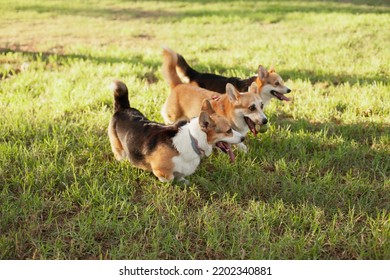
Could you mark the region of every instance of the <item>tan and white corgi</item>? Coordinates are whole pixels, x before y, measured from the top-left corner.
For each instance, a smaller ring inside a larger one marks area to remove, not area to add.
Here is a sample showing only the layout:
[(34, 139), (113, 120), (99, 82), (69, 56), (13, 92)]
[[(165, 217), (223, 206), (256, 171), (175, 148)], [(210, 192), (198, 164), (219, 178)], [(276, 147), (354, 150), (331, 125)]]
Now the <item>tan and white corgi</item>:
[[(258, 89), (255, 82), (249, 87), (249, 91), (241, 93), (237, 91), (233, 85), (228, 83), (225, 88), (226, 94), (222, 94), (215, 92), (190, 84), (183, 83), (176, 72), (177, 56), (168, 48), (163, 48), (163, 76), (170, 86), (171, 92), (163, 106), (161, 112), (165, 122), (172, 123), (182, 120), (188, 120), (198, 115), (201, 109), (203, 100), (210, 100), (211, 105), (217, 114), (224, 116), (230, 123), (233, 129), (244, 135), (250, 130), (255, 136), (258, 133), (256, 127), (267, 123), (267, 119), (262, 109), (263, 108), (262, 101), (258, 93)], [(240, 147), (246, 151), (245, 145), (241, 143)]]
[(173, 125), (165, 125), (148, 120), (139, 110), (130, 107), (128, 96), (128, 90), (125, 84), (119, 81), (115, 81), (112, 86), (114, 94), (114, 112), (108, 128), (108, 133), (113, 153), (117, 160), (128, 159), (135, 167), (150, 171), (163, 183), (175, 179), (189, 183), (184, 177), (194, 173), (200, 162), (202, 157), (210, 155), (214, 145), (229, 154), (232, 160), (234, 156), (229, 145), (241, 143), (244, 139), (243, 135), (232, 129), (227, 119), (215, 113), (208, 101), (204, 101), (202, 109), (196, 118), (192, 118), (189, 122), (180, 122)]

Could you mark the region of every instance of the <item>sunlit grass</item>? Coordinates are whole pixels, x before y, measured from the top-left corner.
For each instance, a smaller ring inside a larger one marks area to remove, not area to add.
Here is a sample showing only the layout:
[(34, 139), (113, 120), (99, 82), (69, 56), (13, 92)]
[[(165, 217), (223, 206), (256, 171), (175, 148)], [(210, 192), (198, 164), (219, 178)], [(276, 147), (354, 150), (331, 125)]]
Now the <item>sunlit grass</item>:
[[(390, 105), (389, 68), (390, 50), (385, 43), (390, 41), (390, 7), (383, 1), (340, 3), (336, 1), (238, 1), (211, 3), (207, 1), (71, 1), (1, 1), (0, 10), (0, 155), (0, 259), (389, 259), (390, 151)], [(188, 187), (160, 183), (151, 173), (138, 170), (126, 162), (115, 162), (106, 132), (112, 112), (112, 95), (108, 86), (113, 79), (120, 79), (128, 85), (131, 104), (153, 120), (162, 121), (160, 109), (170, 90), (161, 75), (161, 45), (167, 45), (179, 52), (198, 70), (243, 77), (252, 76), (260, 63), (266, 67), (274, 65), (292, 91), (290, 103), (272, 102), (266, 112), (270, 122), (268, 130), (256, 138), (249, 136), (246, 140), (248, 155), (236, 151), (237, 161), (231, 165), (226, 155), (217, 152), (202, 162), (195, 174), (188, 177), (191, 183)]]

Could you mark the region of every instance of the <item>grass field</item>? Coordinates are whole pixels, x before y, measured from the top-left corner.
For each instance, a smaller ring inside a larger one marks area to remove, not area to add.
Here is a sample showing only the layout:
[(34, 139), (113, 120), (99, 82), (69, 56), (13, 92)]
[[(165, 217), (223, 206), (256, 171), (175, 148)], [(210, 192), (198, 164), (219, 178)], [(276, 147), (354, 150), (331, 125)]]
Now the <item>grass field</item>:
[[(55, 1), (0, 1), (0, 259), (390, 259), (390, 5), (387, 1), (202, 1)], [(189, 176), (190, 186), (161, 183), (150, 173), (135, 169), (127, 162), (118, 163), (114, 159), (107, 136), (107, 126), (112, 113), (112, 93), (108, 87), (113, 79), (121, 79), (129, 86), (130, 102), (153, 120), (163, 121), (159, 111), (170, 90), (161, 75), (161, 45), (166, 45), (182, 54), (193, 67), (202, 71), (245, 77), (253, 75), (259, 65), (273, 65), (291, 89), (292, 102), (273, 101), (265, 112), (270, 122), (268, 130), (257, 137), (249, 136), (245, 141), (250, 150), (246, 155), (236, 150), (236, 164), (231, 164), (225, 154), (215, 152), (202, 162), (195, 174)]]

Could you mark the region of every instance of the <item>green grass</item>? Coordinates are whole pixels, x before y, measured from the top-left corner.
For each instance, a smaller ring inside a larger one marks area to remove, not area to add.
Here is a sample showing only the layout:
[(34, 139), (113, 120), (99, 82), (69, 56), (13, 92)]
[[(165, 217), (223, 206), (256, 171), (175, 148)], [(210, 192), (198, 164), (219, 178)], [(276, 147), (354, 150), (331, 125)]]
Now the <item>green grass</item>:
[[(224, 1), (160, 1), (16, 1), (0, 1), (0, 259), (390, 259), (390, 47), (390, 7), (387, 1)], [(106, 132), (112, 112), (112, 94), (108, 87), (112, 79), (121, 79), (128, 85), (131, 103), (153, 120), (162, 121), (159, 111), (170, 90), (161, 75), (161, 45), (166, 45), (179, 52), (198, 70), (247, 77), (253, 74), (259, 65), (274, 65), (292, 91), (289, 104), (273, 101), (266, 111), (270, 123), (268, 131), (256, 137), (249, 136), (246, 141), (250, 153), (236, 152), (237, 162), (231, 165), (226, 155), (217, 152), (203, 161), (196, 173), (188, 177), (191, 183), (188, 187), (161, 183), (150, 173), (135, 169), (127, 162), (119, 163), (114, 160)]]

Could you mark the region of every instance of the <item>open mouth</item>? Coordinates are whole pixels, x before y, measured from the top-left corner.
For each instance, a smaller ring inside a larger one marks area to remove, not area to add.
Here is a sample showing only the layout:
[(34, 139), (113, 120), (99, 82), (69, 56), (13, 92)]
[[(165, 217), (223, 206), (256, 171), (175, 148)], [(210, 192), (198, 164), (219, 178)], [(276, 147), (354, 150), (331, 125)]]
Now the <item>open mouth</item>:
[(223, 152), (228, 154), (232, 163), (233, 162), (235, 161), (235, 156), (233, 152), (229, 143), (221, 141), (220, 141), (216, 143), (216, 146)]
[(289, 101), (291, 99), (287, 97), (283, 94), (274, 90), (272, 90), (271, 93), (274, 96), (278, 99), (281, 100)]
[(256, 125), (250, 118), (246, 117), (244, 117), (244, 119), (248, 126), (250, 130), (253, 134), (255, 136), (257, 135), (258, 131), (256, 129)]

